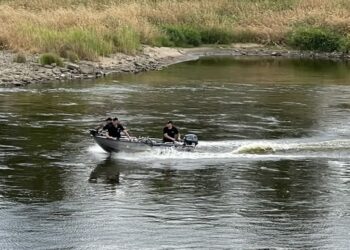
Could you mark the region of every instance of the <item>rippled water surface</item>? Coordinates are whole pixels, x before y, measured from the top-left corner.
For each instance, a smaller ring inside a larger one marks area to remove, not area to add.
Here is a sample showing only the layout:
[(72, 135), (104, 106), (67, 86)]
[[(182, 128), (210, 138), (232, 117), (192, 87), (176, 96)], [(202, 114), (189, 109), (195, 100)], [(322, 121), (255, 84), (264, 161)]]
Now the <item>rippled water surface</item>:
[[(122, 75), (99, 81), (41, 85), (32, 85), (25, 88), (0, 88), (0, 249), (254, 249), (258, 248), (349, 249), (350, 242), (350, 66), (344, 63), (324, 61), (242, 58), (224, 58), (208, 58), (172, 66), (165, 70), (135, 75)], [(107, 154), (90, 138), (87, 131), (109, 115), (118, 116), (133, 136), (147, 136), (160, 137), (165, 120), (172, 119), (183, 134), (187, 132), (196, 133), (201, 141), (195, 152), (180, 152), (169, 150), (154, 150), (150, 152)]]

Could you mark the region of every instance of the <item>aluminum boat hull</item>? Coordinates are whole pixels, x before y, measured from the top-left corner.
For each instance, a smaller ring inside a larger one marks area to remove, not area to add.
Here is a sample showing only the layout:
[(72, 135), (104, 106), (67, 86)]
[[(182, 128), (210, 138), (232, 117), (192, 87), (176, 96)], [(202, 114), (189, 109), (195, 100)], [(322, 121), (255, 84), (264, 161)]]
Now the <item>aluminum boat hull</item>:
[(130, 140), (127, 138), (123, 137), (118, 140), (113, 138), (108, 138), (95, 132), (89, 132), (95, 141), (101, 148), (107, 152), (141, 152), (150, 151), (155, 148), (165, 149), (170, 148), (180, 151), (193, 151), (197, 145), (187, 145), (183, 143), (178, 142), (174, 143), (165, 143), (158, 139), (146, 138), (133, 138)]

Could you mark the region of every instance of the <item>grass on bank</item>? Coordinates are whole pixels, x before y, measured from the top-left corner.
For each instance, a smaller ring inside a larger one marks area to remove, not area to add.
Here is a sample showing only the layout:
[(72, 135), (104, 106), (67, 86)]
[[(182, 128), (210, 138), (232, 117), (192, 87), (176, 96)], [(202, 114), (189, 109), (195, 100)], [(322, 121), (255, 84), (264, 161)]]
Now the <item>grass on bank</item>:
[(203, 44), (228, 44), (236, 42), (253, 42), (265, 44), (275, 44), (288, 45), (298, 49), (325, 51), (348, 51), (350, 47), (350, 1), (344, 0), (221, 0), (214, 1), (206, 0), (33, 0), (0, 0), (0, 47), (22, 51), (39, 52), (52, 52), (74, 61), (81, 59), (95, 60), (100, 56), (108, 55), (116, 52), (120, 52), (132, 54), (137, 52), (143, 43), (154, 46), (179, 46), (183, 47), (196, 46)]
[(13, 62), (20, 63), (26, 63), (27, 60), (25, 55), (22, 53), (18, 53), (18, 55), (17, 53), (13, 59)]
[(54, 64), (58, 66), (63, 66), (63, 62), (61, 58), (57, 55), (53, 53), (46, 53), (40, 56), (39, 61), (42, 65), (50, 65)]

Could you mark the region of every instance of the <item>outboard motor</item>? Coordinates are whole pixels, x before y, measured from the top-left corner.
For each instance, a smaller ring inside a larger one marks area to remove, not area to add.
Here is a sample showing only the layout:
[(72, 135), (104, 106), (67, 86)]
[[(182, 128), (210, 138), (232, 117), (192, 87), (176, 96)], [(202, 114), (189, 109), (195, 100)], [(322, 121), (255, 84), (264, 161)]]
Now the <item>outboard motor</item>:
[(97, 130), (93, 129), (90, 129), (89, 131), (91, 136), (96, 136), (98, 134)]
[(184, 146), (196, 146), (198, 143), (198, 139), (197, 135), (193, 134), (186, 134), (184, 137)]

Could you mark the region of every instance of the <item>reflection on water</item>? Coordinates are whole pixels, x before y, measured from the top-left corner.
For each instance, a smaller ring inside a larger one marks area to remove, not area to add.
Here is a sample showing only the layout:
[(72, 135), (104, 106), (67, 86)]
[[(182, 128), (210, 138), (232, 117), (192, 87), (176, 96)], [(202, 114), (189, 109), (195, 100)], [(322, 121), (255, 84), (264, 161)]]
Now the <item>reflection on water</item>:
[[(258, 248), (290, 248), (347, 249), (349, 245), (350, 122), (349, 117), (350, 77), (349, 64), (327, 61), (239, 58), (222, 57), (205, 59), (173, 66), (163, 71), (134, 75), (121, 75), (113, 79), (62, 84), (34, 85), (23, 88), (0, 88), (0, 217), (0, 247), (6, 249), (73, 249), (112, 249), (119, 248), (131, 249), (196, 248), (200, 249), (223, 248), (251, 249)], [(160, 137), (165, 120), (173, 119), (183, 133), (192, 132), (199, 136), (199, 145), (195, 152), (182, 152), (156, 149), (150, 152), (107, 154), (89, 138), (88, 129), (95, 126), (103, 118), (110, 115), (119, 117), (134, 136)]]
[(97, 164), (97, 166), (92, 170), (90, 174), (89, 181), (93, 183), (97, 183), (99, 181), (97, 180), (102, 180), (108, 183), (115, 184), (119, 184), (119, 177), (120, 173), (118, 167), (113, 161), (111, 155), (109, 155), (106, 159)]

